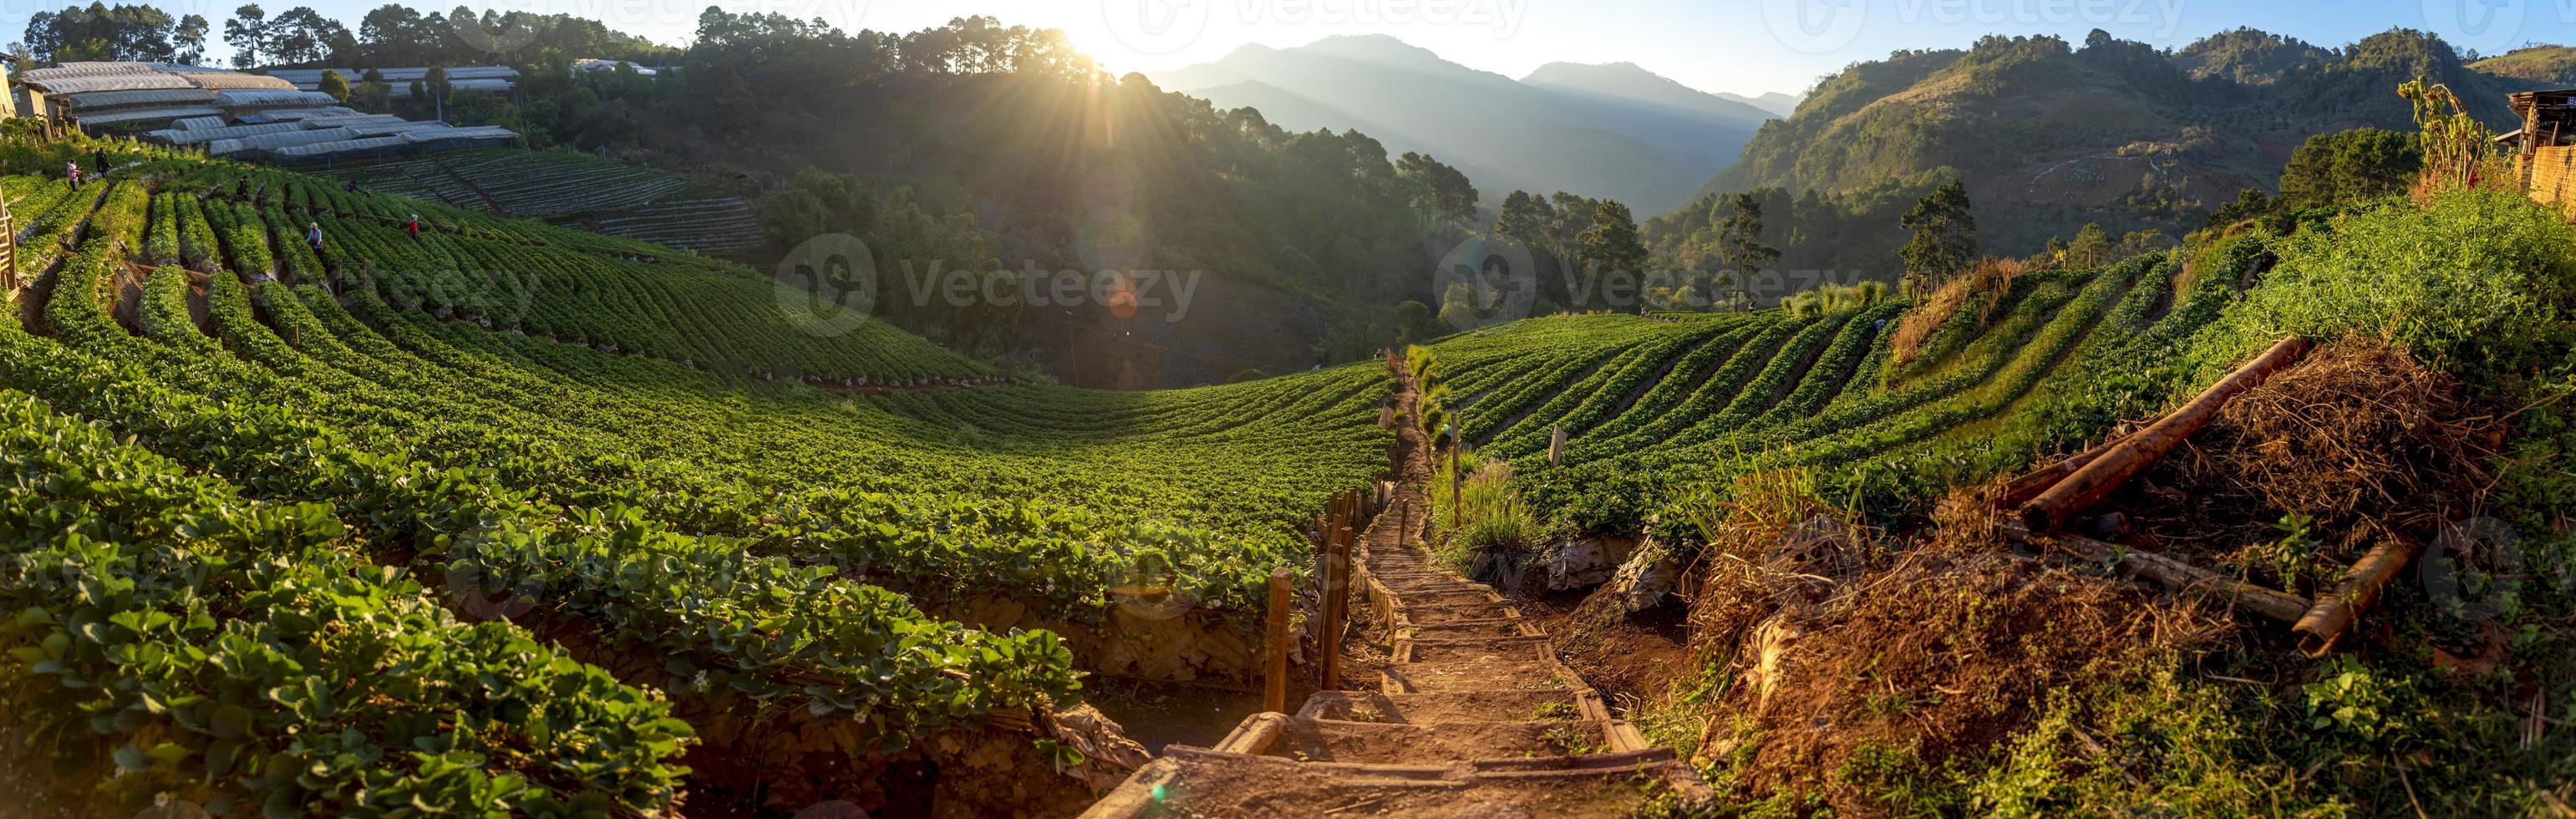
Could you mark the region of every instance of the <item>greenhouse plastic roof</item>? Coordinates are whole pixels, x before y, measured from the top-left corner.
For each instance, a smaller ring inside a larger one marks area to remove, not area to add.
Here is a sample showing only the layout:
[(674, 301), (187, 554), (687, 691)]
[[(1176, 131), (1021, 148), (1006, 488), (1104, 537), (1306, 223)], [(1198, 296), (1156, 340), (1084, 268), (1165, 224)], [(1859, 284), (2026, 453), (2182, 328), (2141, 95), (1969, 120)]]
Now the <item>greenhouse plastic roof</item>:
[(101, 125), (118, 123), (219, 115), (221, 110), (205, 107), (166, 107), (160, 108), (130, 109), (80, 116), (78, 121), (85, 125)]
[(191, 88), (163, 89), (103, 91), (64, 94), (59, 97), (77, 110), (94, 110), (127, 106), (148, 105), (208, 104), (216, 98), (215, 92)]

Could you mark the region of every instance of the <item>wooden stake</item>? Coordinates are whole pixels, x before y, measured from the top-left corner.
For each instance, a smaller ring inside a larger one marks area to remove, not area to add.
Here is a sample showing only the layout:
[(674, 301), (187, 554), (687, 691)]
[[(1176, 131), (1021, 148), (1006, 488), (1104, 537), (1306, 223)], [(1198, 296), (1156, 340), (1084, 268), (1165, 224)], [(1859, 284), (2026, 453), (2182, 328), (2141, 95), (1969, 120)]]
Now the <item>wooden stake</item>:
[(1288, 686), (1288, 642), (1291, 615), (1291, 588), (1294, 573), (1285, 566), (1274, 569), (1268, 580), (1268, 613), (1266, 651), (1266, 681), (1264, 695), (1264, 711), (1284, 712)]
[(2261, 355), (2213, 385), (2179, 409), (2123, 441), (2038, 496), (2021, 509), (2020, 519), (2032, 532), (2053, 532), (2067, 525), (2075, 515), (2103, 499), (2125, 481), (2153, 465), (2214, 417), (2229, 399), (2261, 384), (2270, 375), (2296, 362), (2314, 345), (2304, 338), (2293, 336), (2282, 339)]
[(1348, 528), (1339, 528), (1329, 537), (1325, 563), (1327, 580), (1322, 589), (1321, 600), (1322, 613), (1318, 643), (1322, 654), (1322, 690), (1340, 690), (1338, 676), (1340, 669), (1340, 643), (1346, 611), (1346, 590), (1349, 584)]
[(2381, 544), (2351, 566), (2333, 589), (2316, 600), (2314, 605), (2297, 620), (2292, 629), (2302, 635), (2301, 648), (2312, 657), (2320, 657), (2329, 652), (2360, 615), (2374, 604), (2389, 580), (2421, 551), (2423, 545), (2409, 540), (2394, 540)]
[(1548, 453), (1548, 462), (1550, 466), (1556, 466), (1560, 464), (1563, 450), (1567, 440), (1567, 435), (1563, 426), (1557, 425), (1552, 428), (1551, 438)]

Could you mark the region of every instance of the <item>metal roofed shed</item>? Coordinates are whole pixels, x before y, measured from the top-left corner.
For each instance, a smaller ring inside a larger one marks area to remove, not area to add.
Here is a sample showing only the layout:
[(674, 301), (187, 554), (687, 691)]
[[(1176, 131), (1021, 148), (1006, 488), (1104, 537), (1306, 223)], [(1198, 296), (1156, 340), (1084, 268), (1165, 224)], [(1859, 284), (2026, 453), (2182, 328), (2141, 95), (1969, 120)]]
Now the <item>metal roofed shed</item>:
[(220, 115), (180, 119), (174, 122), (173, 127), (183, 131), (208, 129), (224, 127), (225, 123)]

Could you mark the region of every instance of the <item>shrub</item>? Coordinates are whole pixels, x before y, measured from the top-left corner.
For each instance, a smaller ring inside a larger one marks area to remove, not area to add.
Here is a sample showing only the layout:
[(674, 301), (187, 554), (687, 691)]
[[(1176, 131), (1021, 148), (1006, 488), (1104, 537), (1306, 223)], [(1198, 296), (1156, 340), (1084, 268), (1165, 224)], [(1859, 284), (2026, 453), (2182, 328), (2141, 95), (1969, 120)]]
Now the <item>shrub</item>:
[(2280, 263), (2242, 300), (2225, 311), (2200, 350), (2205, 375), (2287, 334), (2330, 340), (2351, 330), (2380, 335), (2428, 363), (2477, 385), (2563, 357), (2576, 331), (2569, 323), (2569, 306), (2576, 298), (2576, 232), (2569, 231), (2556, 213), (2513, 192), (2488, 189), (2446, 194), (2420, 209), (2394, 204), (2363, 210), (2332, 223), (2327, 230), (2303, 231), (2279, 242)]

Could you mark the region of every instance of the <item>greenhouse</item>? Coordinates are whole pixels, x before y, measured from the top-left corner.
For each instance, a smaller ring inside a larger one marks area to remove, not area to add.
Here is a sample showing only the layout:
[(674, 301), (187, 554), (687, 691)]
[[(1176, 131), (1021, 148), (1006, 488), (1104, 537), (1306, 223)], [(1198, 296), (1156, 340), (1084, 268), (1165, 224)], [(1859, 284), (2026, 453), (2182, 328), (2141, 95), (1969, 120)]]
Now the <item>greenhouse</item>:
[[(411, 121), (392, 114), (362, 114), (319, 90), (323, 69), (282, 70), (268, 76), (199, 66), (135, 62), (75, 62), (18, 73), (12, 82), (27, 104), (22, 109), (54, 126), (87, 128), (168, 126), (142, 132), (145, 137), (175, 145), (202, 146), (212, 155), (291, 161), (369, 157), (398, 153), (513, 144), (518, 134), (497, 127), (457, 127), (442, 121)], [(447, 69), (452, 88), (508, 90), (519, 76), (515, 70), (498, 65)], [(426, 77), (429, 68), (384, 69), (381, 75), (407, 93), (410, 82)], [(357, 78), (361, 72), (343, 71), (345, 77)]]

